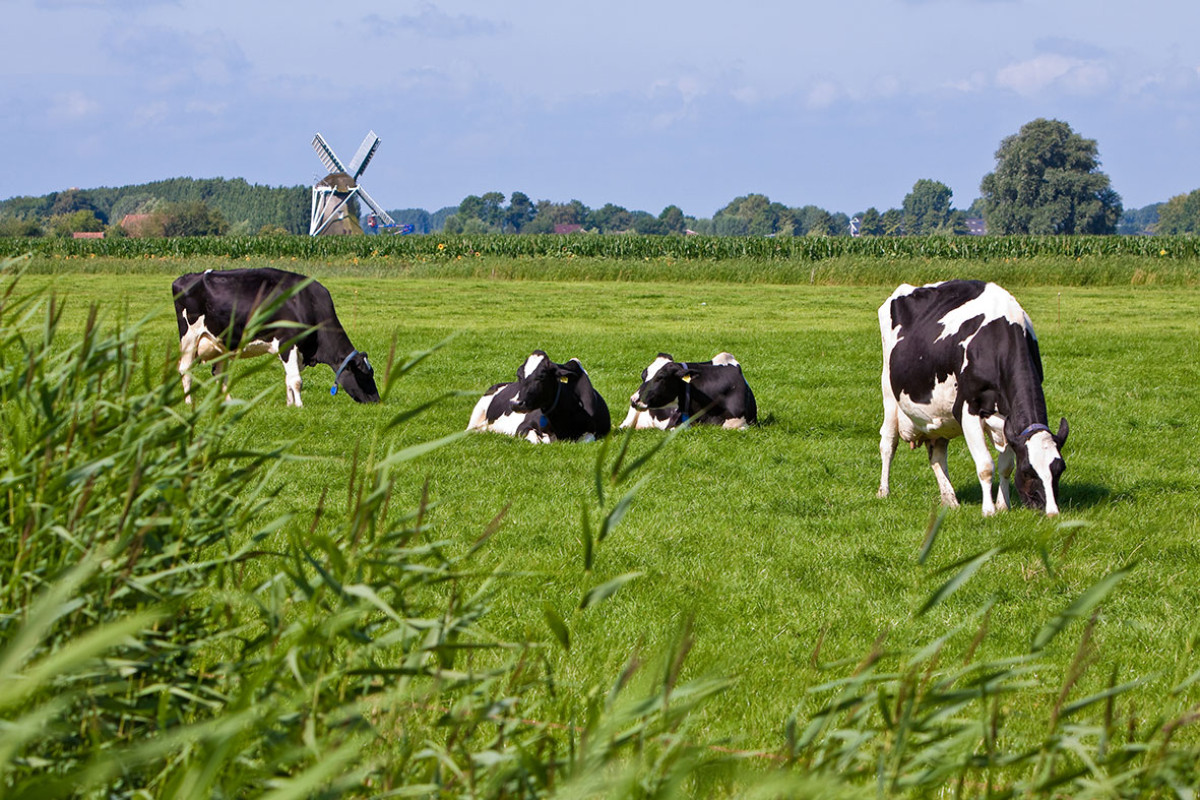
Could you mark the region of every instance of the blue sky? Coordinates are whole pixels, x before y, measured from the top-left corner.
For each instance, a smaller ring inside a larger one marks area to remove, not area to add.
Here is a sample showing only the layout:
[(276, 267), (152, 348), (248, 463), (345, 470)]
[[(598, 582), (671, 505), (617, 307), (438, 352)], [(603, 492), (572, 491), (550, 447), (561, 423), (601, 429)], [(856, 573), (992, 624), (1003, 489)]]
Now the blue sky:
[(6, 42), (0, 53), (0, 113), (5, 160), (0, 199), (77, 187), (115, 186), (174, 177), (238, 177), (266, 185), (309, 184), (324, 171), (308, 143), (319, 130), (345, 160), (371, 128), (383, 141), (362, 183), (385, 208), (439, 208), (488, 191), (657, 212), (674, 203), (692, 216), (707, 217), (739, 195), (758, 192), (789, 206), (815, 205), (848, 213), (899, 206), (918, 178), (946, 182), (961, 209), (971, 203), (1002, 139), (1038, 116), (1066, 120), (1078, 134), (1097, 140), (1102, 167), (1130, 209), (1200, 188), (1200, 4), (1193, 0), (858, 0), (854, 3), (668, 1), (577, 3), (570, 0), (283, 2), (208, 0), (5, 0)]

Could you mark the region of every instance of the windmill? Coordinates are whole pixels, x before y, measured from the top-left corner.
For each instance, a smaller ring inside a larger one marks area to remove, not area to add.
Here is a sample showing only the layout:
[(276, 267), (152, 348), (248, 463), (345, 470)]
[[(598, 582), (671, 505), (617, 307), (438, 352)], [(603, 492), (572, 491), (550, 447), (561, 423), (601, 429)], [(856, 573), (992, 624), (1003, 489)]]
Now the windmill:
[(392, 227), (396, 223), (370, 196), (358, 182), (379, 145), (381, 139), (371, 130), (364, 139), (348, 166), (344, 165), (319, 132), (315, 136), (311, 144), (329, 174), (313, 186), (311, 212), (310, 235), (362, 232), (357, 219), (350, 221), (347, 217), (347, 206), (352, 198), (357, 197), (372, 209), (383, 227)]

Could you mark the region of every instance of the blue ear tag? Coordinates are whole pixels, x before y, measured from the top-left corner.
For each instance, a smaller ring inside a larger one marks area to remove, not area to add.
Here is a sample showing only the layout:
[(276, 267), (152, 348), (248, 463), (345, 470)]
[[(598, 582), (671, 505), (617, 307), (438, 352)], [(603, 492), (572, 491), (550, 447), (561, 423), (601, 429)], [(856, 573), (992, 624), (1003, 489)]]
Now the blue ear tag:
[(331, 387), (330, 392), (331, 396), (335, 396), (338, 390), (338, 386), (336, 383), (332, 386)]

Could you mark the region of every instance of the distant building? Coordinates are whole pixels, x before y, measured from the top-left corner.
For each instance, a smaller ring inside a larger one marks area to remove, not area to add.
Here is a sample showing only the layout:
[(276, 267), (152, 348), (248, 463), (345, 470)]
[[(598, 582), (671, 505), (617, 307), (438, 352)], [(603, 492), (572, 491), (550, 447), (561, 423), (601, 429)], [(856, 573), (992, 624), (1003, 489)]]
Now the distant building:
[(985, 219), (980, 218), (967, 218), (965, 222), (967, 229), (969, 235), (979, 236), (986, 235), (987, 231)]
[(579, 224), (558, 224), (554, 226), (554, 234), (568, 234), (577, 233), (583, 230), (583, 226)]
[(78, 232), (73, 232), (72, 237), (78, 239), (104, 238), (105, 234), (102, 232), (90, 232), (76, 231)]

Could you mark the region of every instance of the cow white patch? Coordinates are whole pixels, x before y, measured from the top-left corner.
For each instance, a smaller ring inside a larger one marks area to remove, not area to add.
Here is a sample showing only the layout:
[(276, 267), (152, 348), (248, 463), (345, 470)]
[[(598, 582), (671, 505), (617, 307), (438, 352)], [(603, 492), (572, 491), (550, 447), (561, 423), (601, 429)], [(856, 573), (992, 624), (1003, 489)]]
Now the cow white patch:
[(659, 371), (668, 364), (673, 363), (671, 360), (661, 356), (658, 356), (647, 368), (644, 382), (652, 380)]
[[(520, 413), (513, 411), (505, 413), (494, 421), (486, 424), (485, 430), (512, 436), (516, 436), (519, 428), (526, 417), (526, 413)], [(540, 414), (540, 411), (535, 410), (531, 413)], [(531, 430), (530, 435), (536, 435), (536, 432)]]
[(944, 339), (957, 333), (966, 322), (983, 315), (981, 327), (997, 319), (1005, 319), (1014, 324), (1023, 325), (1028, 331), (1032, 327), (1028, 322), (1028, 317), (1012, 295), (998, 285), (989, 283), (979, 297), (946, 313), (939, 321), (943, 329), (937, 340)]
[(476, 404), (472, 412), (467, 428), (468, 431), (483, 431), (487, 430), (487, 410), (496, 393), (495, 391), (484, 395)]
[(619, 428), (633, 428), (637, 430), (648, 430), (652, 429), (667, 430), (670, 426), (670, 418), (666, 415), (659, 416), (648, 410), (640, 410), (631, 405), (624, 421), (620, 424)]
[(1057, 445), (1052, 435), (1045, 431), (1038, 431), (1031, 435), (1026, 442), (1030, 466), (1034, 469), (1043, 484), (1043, 491), (1046, 498), (1046, 514), (1053, 517), (1059, 512), (1053, 490), (1051, 463), (1060, 456)]
[(726, 429), (743, 429), (748, 428), (748, 421), (743, 417), (737, 417), (735, 418), (726, 419), (723, 423), (722, 427)]
[(732, 354), (727, 352), (722, 352), (713, 357), (712, 361), (713, 365), (724, 366), (740, 366), (740, 364)]
[(518, 371), (518, 378), (523, 379), (532, 374), (545, 359), (545, 356), (536, 353), (530, 355)]
[(268, 341), (259, 339), (252, 340), (239, 350), (238, 354), (239, 358), (247, 358), (270, 354), (278, 354), (279, 350), (280, 340), (276, 338)]
[(933, 438), (953, 438), (961, 435), (962, 431), (960, 424), (953, 414), (953, 408), (958, 392), (958, 382), (956, 376), (950, 375), (943, 381), (936, 384), (929, 403), (917, 403), (906, 393), (902, 392), (897, 401), (901, 413), (898, 420), (900, 437), (911, 444)]

